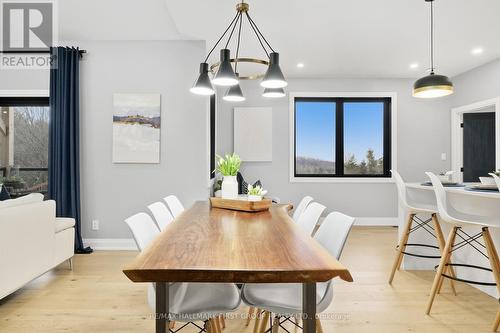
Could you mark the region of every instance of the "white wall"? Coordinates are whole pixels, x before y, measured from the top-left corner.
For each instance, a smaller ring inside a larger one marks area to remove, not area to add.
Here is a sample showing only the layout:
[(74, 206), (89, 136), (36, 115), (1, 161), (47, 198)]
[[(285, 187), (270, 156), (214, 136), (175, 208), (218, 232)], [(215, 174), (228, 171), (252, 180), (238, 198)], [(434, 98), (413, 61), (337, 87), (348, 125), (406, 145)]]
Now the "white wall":
[[(218, 154), (233, 151), (233, 114), (232, 110), (234, 106), (273, 106), (273, 161), (268, 163), (247, 162), (243, 164), (242, 171), (245, 177), (252, 181), (261, 179), (265, 188), (269, 189), (271, 194), (280, 198), (284, 201), (297, 203), (303, 195), (308, 194), (327, 206), (329, 210), (338, 210), (357, 217), (375, 218), (395, 222), (398, 212), (395, 184), (343, 183), (289, 183), (289, 98), (268, 99), (261, 96), (261, 89), (257, 81), (243, 83), (242, 87), (247, 100), (239, 104), (231, 104), (219, 98), (217, 105), (218, 126), (217, 147)], [(397, 92), (397, 162), (398, 168), (404, 178), (409, 181), (421, 181), (425, 179), (424, 171), (441, 171), (449, 168), (449, 160), (441, 162), (441, 152), (448, 154), (450, 150), (449, 127), (449, 114), (450, 102), (449, 98), (434, 100), (422, 100), (411, 97), (412, 80), (400, 79), (289, 79), (288, 92)], [(219, 91), (219, 96), (223, 96), (223, 91)]]
[[(73, 42), (68, 44), (78, 45), (88, 51), (81, 63), (81, 182), (82, 228), (84, 238), (131, 238), (131, 234), (123, 221), (126, 217), (146, 209), (146, 205), (174, 192), (187, 205), (198, 199), (206, 199), (208, 191), (207, 138), (208, 100), (189, 94), (189, 89), (196, 77), (200, 60), (205, 52), (205, 42), (192, 41), (93, 41), (89, 42)], [(162, 100), (161, 149), (161, 164), (149, 165), (113, 164), (111, 159), (112, 145), (112, 130), (113, 96), (114, 92), (129, 93), (160, 93)], [(48, 89), (48, 72), (27, 70), (23, 71), (2, 71), (0, 78), (0, 89)], [(100, 231), (91, 231), (91, 219), (100, 219)]]

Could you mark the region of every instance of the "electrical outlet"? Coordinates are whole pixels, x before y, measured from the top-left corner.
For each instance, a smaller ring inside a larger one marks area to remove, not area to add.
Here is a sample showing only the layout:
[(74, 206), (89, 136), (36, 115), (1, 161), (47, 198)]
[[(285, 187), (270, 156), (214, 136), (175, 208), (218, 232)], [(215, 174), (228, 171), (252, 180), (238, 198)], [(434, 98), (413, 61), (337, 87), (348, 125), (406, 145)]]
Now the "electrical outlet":
[(99, 220), (92, 220), (92, 230), (99, 230)]
[(441, 159), (442, 161), (446, 161), (447, 159), (447, 154), (445, 153), (441, 153)]

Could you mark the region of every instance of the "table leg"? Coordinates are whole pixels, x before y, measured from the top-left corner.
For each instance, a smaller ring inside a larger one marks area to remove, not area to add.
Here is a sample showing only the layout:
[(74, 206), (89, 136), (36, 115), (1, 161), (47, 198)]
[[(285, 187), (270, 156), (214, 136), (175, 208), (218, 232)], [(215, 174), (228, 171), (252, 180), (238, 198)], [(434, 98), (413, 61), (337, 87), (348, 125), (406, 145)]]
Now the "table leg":
[(168, 284), (164, 282), (156, 282), (156, 315), (155, 319), (156, 323), (156, 333), (166, 333), (169, 326), (169, 321), (168, 317), (169, 311), (169, 291)]
[(316, 333), (316, 283), (304, 283), (303, 286), (303, 333)]

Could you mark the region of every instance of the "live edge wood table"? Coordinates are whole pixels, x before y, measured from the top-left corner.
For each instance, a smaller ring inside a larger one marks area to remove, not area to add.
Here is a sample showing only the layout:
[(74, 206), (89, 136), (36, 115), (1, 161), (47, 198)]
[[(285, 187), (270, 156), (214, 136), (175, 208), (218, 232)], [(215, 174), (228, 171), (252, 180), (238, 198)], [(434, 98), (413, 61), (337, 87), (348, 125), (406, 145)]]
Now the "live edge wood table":
[(236, 283), (303, 283), (303, 319), (305, 333), (316, 333), (316, 283), (327, 281), (336, 277), (352, 282), (351, 273), (312, 238), (296, 227), (287, 212), (292, 208), (288, 205), (274, 205), (267, 211), (255, 213), (241, 212), (210, 207), (209, 202), (196, 202), (193, 206), (185, 211), (162, 232), (123, 272), (132, 282), (156, 282), (156, 333), (165, 333), (168, 326), (169, 300), (167, 283), (176, 282)]

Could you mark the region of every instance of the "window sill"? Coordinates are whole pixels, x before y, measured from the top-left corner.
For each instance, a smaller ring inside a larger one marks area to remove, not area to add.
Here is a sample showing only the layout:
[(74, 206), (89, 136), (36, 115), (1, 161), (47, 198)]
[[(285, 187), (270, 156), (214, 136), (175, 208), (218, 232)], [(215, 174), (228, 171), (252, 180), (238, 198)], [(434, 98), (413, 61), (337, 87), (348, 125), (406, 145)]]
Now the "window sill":
[(371, 178), (369, 177), (363, 178), (365, 177), (341, 177), (337, 178), (331, 177), (332, 178), (324, 177), (296, 177), (292, 176), (290, 179), (290, 183), (394, 183), (393, 177), (385, 178), (379, 178), (375, 177)]

